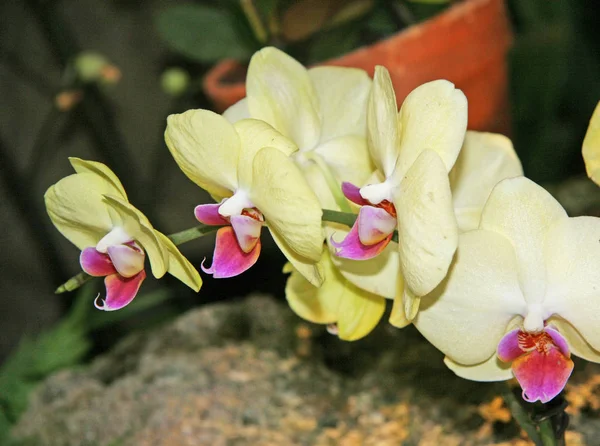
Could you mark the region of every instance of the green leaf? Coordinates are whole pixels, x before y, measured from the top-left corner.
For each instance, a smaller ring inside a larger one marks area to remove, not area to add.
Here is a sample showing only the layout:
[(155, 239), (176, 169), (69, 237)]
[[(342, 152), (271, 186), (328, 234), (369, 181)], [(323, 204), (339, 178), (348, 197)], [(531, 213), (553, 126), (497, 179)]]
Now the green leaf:
[(188, 5), (179, 5), (160, 12), (155, 21), (160, 35), (171, 49), (193, 60), (208, 63), (217, 61), (223, 58), (232, 58), (240, 60), (248, 59), (252, 51), (238, 35), (233, 17), (225, 11), (200, 5)]
[(431, 4), (445, 4), (450, 2), (450, 0), (407, 0), (412, 3)]

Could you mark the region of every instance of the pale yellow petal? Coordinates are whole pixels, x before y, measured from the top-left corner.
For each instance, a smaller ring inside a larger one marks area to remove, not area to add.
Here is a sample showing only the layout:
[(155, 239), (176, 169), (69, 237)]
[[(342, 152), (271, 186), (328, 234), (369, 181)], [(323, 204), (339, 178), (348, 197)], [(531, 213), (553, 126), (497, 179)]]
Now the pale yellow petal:
[(545, 241), (545, 249), (543, 253), (547, 270), (547, 290), (543, 305), (550, 314), (554, 313), (563, 318), (571, 324), (595, 350), (600, 350), (600, 218), (594, 217), (578, 217), (564, 219), (555, 224), (548, 232)]
[(449, 183), (445, 165), (435, 151), (427, 150), (422, 152), (418, 159), (404, 177), (399, 188), (393, 192), (398, 221), (398, 241), (401, 269), (407, 287), (417, 296), (422, 296), (432, 291), (445, 277), (457, 246), (458, 227), (453, 209)]
[(248, 108), (252, 117), (267, 122), (284, 135), (294, 141), (301, 150), (309, 150), (315, 147), (319, 140), (321, 123), (319, 115), (319, 102), (313, 85), (306, 70), (300, 63), (276, 48), (269, 47), (256, 52), (251, 59), (248, 70), (246, 84)]
[(483, 132), (467, 131), (463, 146), (456, 162), (449, 175), (454, 205), (460, 230), (465, 231), (477, 228), (484, 205), (494, 186), (503, 179), (515, 177), (523, 175), (523, 169), (510, 140), (503, 135)]
[(223, 112), (223, 117), (233, 124), (243, 119), (247, 119), (251, 118), (251, 116), (248, 107), (247, 99), (245, 98), (239, 101), (233, 105)]
[(571, 352), (575, 355), (588, 361), (593, 362), (600, 363), (600, 352), (592, 347), (590, 345), (574, 327), (567, 321), (558, 316), (554, 315), (547, 321), (548, 325), (553, 325), (564, 337), (566, 339)]
[(587, 174), (595, 183), (600, 185), (600, 101), (594, 111), (583, 143), (582, 152), (586, 168)]
[(114, 196), (104, 195), (105, 203), (115, 211), (111, 213), (113, 227), (120, 227), (143, 247), (150, 261), (152, 273), (157, 278), (161, 278), (167, 271), (169, 267), (169, 255), (166, 247), (159, 238), (157, 233), (143, 213), (129, 203)]
[(455, 89), (453, 84), (445, 80), (437, 80), (419, 86), (408, 95), (403, 104), (398, 115), (398, 125), (400, 129), (400, 152), (396, 168), (400, 178), (405, 174), (423, 151), (428, 150), (435, 151), (443, 161), (447, 172), (452, 168), (456, 160), (464, 140), (467, 123), (467, 100), (462, 91)]
[(314, 152), (322, 157), (328, 167), (332, 170), (334, 175), (338, 181), (340, 188), (342, 182), (350, 182), (360, 187), (366, 182), (375, 169), (370, 156), (365, 138), (357, 135), (348, 135), (335, 138), (325, 143), (319, 145)]
[(493, 355), (509, 324), (515, 315), (524, 313), (526, 305), (519, 286), (516, 258), (514, 250), (509, 240), (491, 231), (477, 230), (461, 234), (455, 259), (447, 277), (432, 293), (422, 298), (420, 309), (412, 324), (437, 348), (456, 362), (466, 365), (474, 365), (485, 361)]
[(316, 323), (336, 323), (339, 337), (344, 340), (351, 341), (359, 339), (370, 333), (380, 320), (385, 310), (385, 299), (363, 291), (351, 284), (338, 273), (332, 262), (328, 251), (324, 251), (320, 264), (324, 272), (325, 280), (321, 287), (317, 288), (309, 283), (298, 273), (294, 271), (286, 286), (286, 296), (291, 307), (299, 316)]
[[(292, 156), (307, 182), (317, 197), (322, 208), (323, 209), (336, 210), (341, 211), (323, 173), (322, 168), (315, 162), (314, 155), (309, 159), (304, 157), (302, 152), (297, 153), (301, 156), (298, 159)], [(340, 187), (340, 195), (341, 193), (341, 185)]]
[[(364, 290), (376, 295), (391, 299), (396, 295), (398, 287), (402, 286), (403, 282), (401, 274), (399, 270), (400, 266), (398, 247), (396, 243), (391, 243), (377, 256), (368, 260), (356, 260), (341, 258), (333, 255), (333, 262), (341, 274), (348, 280), (356, 286)], [(332, 225), (328, 223), (325, 227), (326, 238), (329, 244), (331, 236), (335, 234), (335, 238), (339, 240), (343, 239), (348, 233), (350, 229), (344, 227)], [(330, 251), (335, 254), (334, 248), (328, 244)]]
[(105, 165), (99, 162), (85, 160), (74, 157), (69, 157), (69, 162), (77, 173), (82, 173), (86, 172), (95, 174), (103, 178), (113, 186), (113, 191), (106, 190), (105, 193), (108, 193), (119, 196), (124, 200), (128, 200), (124, 187), (116, 175)]
[(241, 147), (238, 165), (238, 183), (240, 187), (247, 189), (251, 188), (252, 180), (253, 160), (257, 152), (264, 147), (271, 147), (279, 150), (287, 156), (298, 150), (297, 146), (291, 141), (265, 122), (254, 119), (245, 119), (235, 123), (234, 127), (240, 139)]
[(237, 170), (240, 148), (239, 138), (232, 124), (220, 115), (207, 110), (189, 110), (181, 114), (170, 115), (167, 119), (167, 126), (165, 134), (165, 141), (173, 157), (185, 175), (212, 195), (227, 197), (237, 188)]
[(328, 324), (335, 323), (338, 318), (338, 309), (342, 295), (342, 290), (336, 285), (335, 280), (331, 279), (332, 268), (330, 266), (331, 262), (327, 260), (327, 255), (324, 250), (323, 256), (319, 264), (325, 278), (323, 284), (319, 287), (313, 285), (296, 269), (292, 266), (286, 270), (291, 273), (286, 285), (285, 292), (288, 303), (293, 311), (302, 318), (311, 322), (321, 324)]
[(409, 319), (405, 316), (407, 315), (404, 299), (404, 294), (405, 288), (403, 280), (402, 281), (401, 276), (397, 282), (397, 288), (396, 293), (394, 297), (393, 304), (389, 319), (390, 324), (398, 328), (403, 328), (411, 324), (413, 319)]
[(269, 228), (269, 231), (273, 239), (281, 251), (292, 266), (310, 283), (316, 287), (321, 286), (324, 280), (324, 274), (320, 265), (311, 260), (301, 256), (291, 249), (281, 235)]
[(321, 225), (322, 210), (317, 198), (304, 178), (301, 172), (291, 159), (277, 149), (269, 147), (260, 150), (253, 159), (253, 184), (249, 194), (251, 200), (264, 215), (269, 228), (280, 236), (291, 250), (310, 261), (317, 262), (321, 257), (323, 246), (323, 235)]
[(397, 115), (397, 104), (394, 90), (388, 70), (381, 66), (376, 66), (372, 90), (369, 99), (367, 113), (367, 125), (368, 145), (373, 161), (378, 169), (383, 173), (386, 178), (392, 174), (399, 154), (399, 145)]
[(202, 280), (199, 273), (187, 259), (182, 254), (173, 242), (166, 236), (158, 231), (155, 230), (155, 232), (162, 243), (167, 250), (169, 256), (168, 269), (168, 273), (172, 275), (181, 281), (186, 285), (198, 293), (202, 285)]
[(366, 139), (366, 108), (372, 82), (366, 72), (360, 69), (343, 67), (316, 67), (308, 70), (308, 74), (315, 89), (320, 109), (321, 123), (321, 134), (320, 138), (321, 144), (335, 138), (352, 135), (359, 136)]
[(557, 201), (544, 189), (525, 177), (502, 180), (493, 190), (483, 210), (480, 227), (503, 235), (511, 241), (514, 245), (519, 267), (519, 277), (524, 296), (528, 303), (541, 303), (546, 292), (546, 269), (544, 255), (544, 243), (549, 229), (553, 224), (562, 219), (567, 219), (566, 213)]
[(474, 381), (485, 382), (505, 381), (513, 378), (513, 375), (510, 363), (506, 363), (499, 360), (496, 354), (494, 354), (487, 360), (481, 363), (474, 365), (464, 365), (457, 363), (447, 356), (444, 360), (445, 365), (458, 376), (462, 378)]
[(115, 193), (115, 187), (102, 176), (89, 172), (85, 172), (65, 177), (48, 189), (44, 196), (46, 208), (49, 216), (59, 232), (80, 249), (96, 245), (100, 239), (106, 235), (113, 227), (109, 211), (103, 199), (103, 193)]

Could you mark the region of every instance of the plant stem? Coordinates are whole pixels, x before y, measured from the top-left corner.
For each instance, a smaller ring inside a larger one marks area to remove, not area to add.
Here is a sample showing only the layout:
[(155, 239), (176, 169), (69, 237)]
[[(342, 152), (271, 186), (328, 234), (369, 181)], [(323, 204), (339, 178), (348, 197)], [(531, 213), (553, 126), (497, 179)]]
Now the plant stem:
[(196, 239), (201, 237), (207, 234), (216, 231), (223, 226), (218, 226), (206, 225), (202, 224), (195, 227), (184, 230), (168, 236), (175, 245), (180, 245)]
[(250, 25), (255, 36), (260, 43), (263, 44), (267, 42), (268, 36), (267, 31), (262, 21), (254, 4), (253, 0), (240, 0), (240, 5)]
[(551, 419), (546, 419), (541, 421), (539, 425), (539, 432), (541, 440), (543, 446), (559, 446), (555, 435), (555, 431)]
[(543, 444), (535, 425), (528, 414), (510, 388), (507, 388), (503, 395), (503, 397), (507, 406), (520, 427), (525, 431), (530, 439), (538, 446), (542, 446)]

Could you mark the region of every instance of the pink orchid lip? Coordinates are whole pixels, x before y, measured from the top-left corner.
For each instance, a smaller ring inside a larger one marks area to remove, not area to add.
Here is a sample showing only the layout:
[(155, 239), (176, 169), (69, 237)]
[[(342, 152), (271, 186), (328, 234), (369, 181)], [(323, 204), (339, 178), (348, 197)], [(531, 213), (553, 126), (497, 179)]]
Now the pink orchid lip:
[(498, 346), (497, 352), (499, 359), (505, 362), (512, 362), (513, 373), (523, 389), (523, 399), (529, 402), (539, 401), (546, 403), (555, 397), (561, 392), (572, 372), (574, 365), (571, 359), (568, 344), (562, 335), (554, 328), (548, 326), (540, 333), (530, 333), (517, 329), (511, 331), (504, 336)]
[[(366, 221), (368, 226), (369, 216), (373, 214), (375, 209), (379, 216), (379, 209), (369, 206), (362, 206), (359, 212), (359, 216), (355, 222), (347, 236), (340, 242), (336, 242), (332, 236), (330, 240), (331, 245), (336, 249), (336, 255), (340, 257), (356, 260), (367, 260), (376, 256), (382, 252), (389, 243), (393, 235), (393, 227), (389, 234), (384, 234), (376, 227), (368, 227), (367, 230), (362, 229), (363, 233), (368, 237), (372, 237), (369, 244), (364, 244), (360, 236), (361, 226), (361, 221)], [(366, 217), (361, 217), (366, 214)]]
[(94, 304), (99, 310), (108, 311), (113, 311), (118, 310), (128, 305), (136, 296), (146, 276), (145, 270), (142, 269), (138, 274), (128, 278), (123, 277), (117, 273), (106, 276), (105, 283), (107, 293), (105, 299), (99, 296), (95, 299)]
[(241, 247), (234, 229), (231, 225), (218, 229), (217, 234), (215, 248), (213, 255), (213, 261), (211, 267), (206, 268), (203, 261), (201, 265), (202, 270), (208, 274), (212, 274), (214, 278), (227, 278), (236, 276), (244, 272), (257, 262), (261, 249), (260, 237), (256, 239), (254, 246), (249, 252), (245, 252)]

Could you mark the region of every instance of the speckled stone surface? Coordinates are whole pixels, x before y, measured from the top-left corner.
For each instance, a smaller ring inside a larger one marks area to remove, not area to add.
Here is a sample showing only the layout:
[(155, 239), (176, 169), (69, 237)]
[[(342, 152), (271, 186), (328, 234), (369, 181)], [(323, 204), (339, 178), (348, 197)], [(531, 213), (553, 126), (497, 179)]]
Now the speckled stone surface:
[[(442, 355), (422, 339), (414, 329), (396, 330), (384, 322), (370, 337), (354, 343), (345, 343), (327, 334), (323, 328), (303, 323), (283, 305), (267, 297), (255, 296), (239, 302), (213, 305), (189, 312), (154, 332), (132, 334), (111, 351), (82, 369), (63, 371), (46, 380), (33, 395), (29, 409), (13, 432), (24, 444), (41, 446), (168, 445), (196, 446), (287, 445), (347, 446), (438, 445), (528, 445), (498, 395), (502, 385), (469, 382), (454, 376), (442, 363)], [(600, 421), (595, 421), (600, 405), (599, 367), (578, 362), (578, 371), (568, 396), (571, 402), (572, 426), (567, 438), (569, 445), (600, 444), (593, 440), (600, 431)]]

